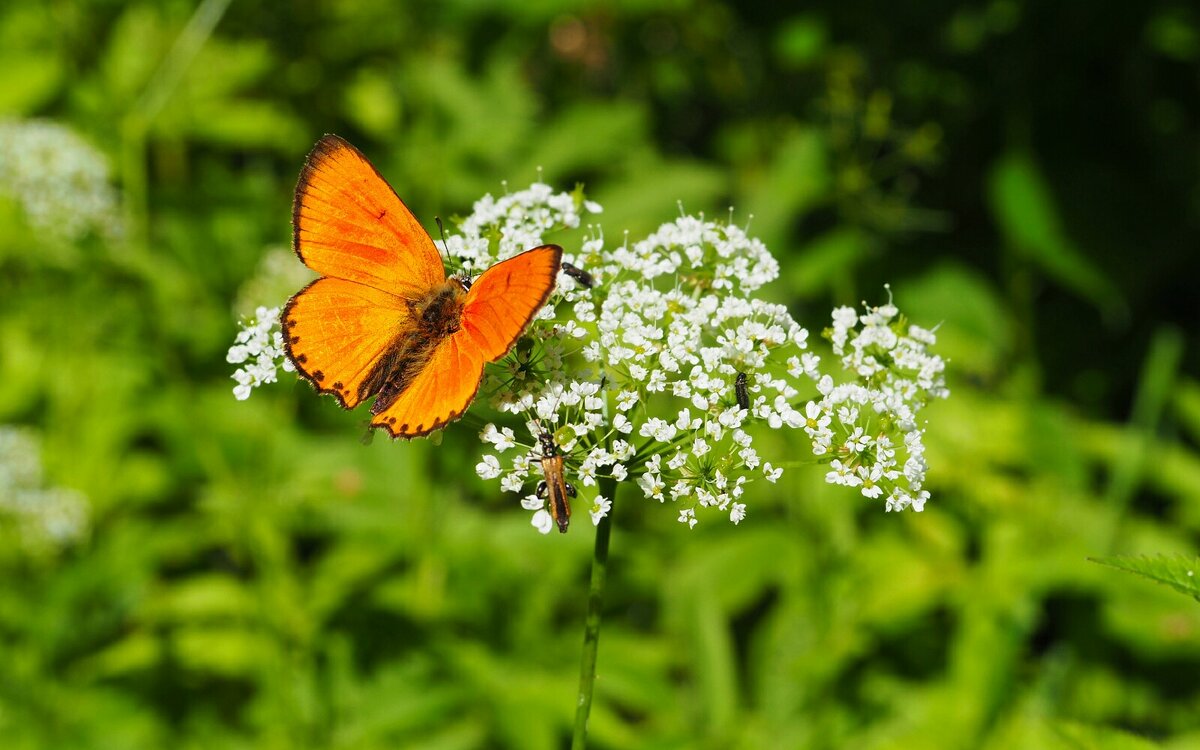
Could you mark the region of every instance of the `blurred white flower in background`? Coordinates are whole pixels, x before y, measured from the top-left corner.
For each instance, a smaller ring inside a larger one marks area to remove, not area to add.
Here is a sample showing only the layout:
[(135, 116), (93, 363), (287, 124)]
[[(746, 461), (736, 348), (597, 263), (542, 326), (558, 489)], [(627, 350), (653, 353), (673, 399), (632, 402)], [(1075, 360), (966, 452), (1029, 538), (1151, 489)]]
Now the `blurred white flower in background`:
[(28, 430), (0, 425), (0, 520), (14, 528), (21, 546), (29, 550), (42, 551), (60, 548), (82, 539), (88, 534), (90, 522), (90, 508), (85, 496), (76, 491), (58, 487), (48, 487), (44, 485), (40, 449), (35, 435)]
[(117, 191), (110, 182), (110, 168), (105, 156), (67, 126), (51, 120), (0, 120), (0, 194), (19, 203), (32, 227), (54, 238), (73, 241), (92, 233), (111, 240), (121, 236)]
[(289, 247), (275, 245), (267, 248), (263, 254), (253, 275), (239, 287), (234, 307), (235, 314), (250, 318), (258, 307), (269, 301), (281, 307), (286, 300), (298, 290), (317, 278), (317, 274), (298, 261), (294, 251)]

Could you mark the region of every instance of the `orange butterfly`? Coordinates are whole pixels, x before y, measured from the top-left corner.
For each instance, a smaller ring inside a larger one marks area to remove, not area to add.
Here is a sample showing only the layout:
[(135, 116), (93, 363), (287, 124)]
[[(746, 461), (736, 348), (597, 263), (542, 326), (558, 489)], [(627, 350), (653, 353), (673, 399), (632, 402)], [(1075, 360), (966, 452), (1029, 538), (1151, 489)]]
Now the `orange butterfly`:
[(301, 171), (293, 205), (294, 251), (307, 266), (322, 276), (289, 299), (282, 316), (285, 351), (298, 370), (321, 392), (334, 394), (342, 408), (351, 409), (373, 396), (371, 427), (385, 428), (394, 439), (424, 436), (461, 416), (476, 395), (485, 363), (500, 359), (506, 354), (550, 296), (560, 267), (562, 248), (551, 244), (533, 249), (493, 265), (475, 280), (447, 276), (433, 240), (365, 156), (339, 136), (325, 135), (314, 147)]

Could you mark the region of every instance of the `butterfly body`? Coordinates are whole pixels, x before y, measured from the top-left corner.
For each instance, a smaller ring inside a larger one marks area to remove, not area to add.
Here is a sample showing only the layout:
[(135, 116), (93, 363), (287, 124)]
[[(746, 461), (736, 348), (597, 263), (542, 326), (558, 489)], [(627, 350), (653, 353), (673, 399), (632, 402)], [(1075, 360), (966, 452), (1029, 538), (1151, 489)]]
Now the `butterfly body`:
[(323, 276), (290, 298), (283, 315), (284, 348), (297, 370), (321, 392), (332, 394), (348, 410), (373, 397), (371, 426), (387, 430), (394, 437), (410, 438), (425, 435), (459, 417), (475, 397), (485, 364), (501, 358), (507, 353), (552, 293), (563, 250), (547, 244), (495, 264), (473, 282), (447, 276), (432, 239), (362, 153), (337, 136), (327, 135), (316, 144), (305, 165), (297, 185), (293, 214), (295, 252), (306, 265)]
[(413, 323), (403, 325), (360, 387), (360, 401), (376, 395), (376, 399), (371, 408), (373, 414), (383, 413), (427, 366), (434, 351), (446, 338), (460, 330), (462, 313), (466, 291), (457, 279), (449, 279), (443, 284), (430, 290), (423, 298), (406, 301)]

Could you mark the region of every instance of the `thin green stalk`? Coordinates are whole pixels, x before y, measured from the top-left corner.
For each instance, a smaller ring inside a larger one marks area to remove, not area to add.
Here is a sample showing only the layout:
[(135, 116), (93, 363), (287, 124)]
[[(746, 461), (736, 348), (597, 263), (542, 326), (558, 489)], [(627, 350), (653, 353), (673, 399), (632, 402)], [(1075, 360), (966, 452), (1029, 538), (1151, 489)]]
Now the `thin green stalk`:
[(1120, 453), (1114, 458), (1103, 503), (1109, 511), (1106, 533), (1106, 551), (1113, 552), (1120, 524), (1143, 478), (1154, 436), (1174, 389), (1185, 346), (1184, 336), (1177, 328), (1163, 327), (1155, 333), (1144, 361), (1128, 427), (1132, 437), (1128, 444), (1130, 449)]
[(131, 110), (126, 114), (121, 127), (122, 141), (122, 170), (127, 228), (133, 245), (141, 245), (148, 238), (148, 182), (145, 153), (147, 137), (154, 120), (173, 95), (200, 50), (208, 40), (230, 4), (232, 0), (202, 0)]
[(601, 610), (606, 579), (608, 556), (613, 514), (615, 507), (618, 484), (612, 477), (599, 477), (599, 494), (612, 500), (613, 506), (597, 526), (592, 564), (580, 673), (579, 692), (571, 750), (584, 750), (586, 746), (587, 724), (591, 708), (596, 672), (597, 651), (601, 620)]

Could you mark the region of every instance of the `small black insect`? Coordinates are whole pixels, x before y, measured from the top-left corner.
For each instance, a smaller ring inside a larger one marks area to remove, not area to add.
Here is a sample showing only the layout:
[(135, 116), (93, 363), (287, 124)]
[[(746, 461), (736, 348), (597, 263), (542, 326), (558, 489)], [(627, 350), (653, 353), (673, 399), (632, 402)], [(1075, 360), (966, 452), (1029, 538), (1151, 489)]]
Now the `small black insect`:
[(751, 405), (747, 387), (747, 375), (743, 372), (739, 372), (736, 377), (735, 382), (735, 394), (738, 406), (742, 409), (749, 410)]
[(561, 270), (581, 285), (591, 289), (594, 285), (594, 278), (587, 272), (569, 263), (561, 263)]

